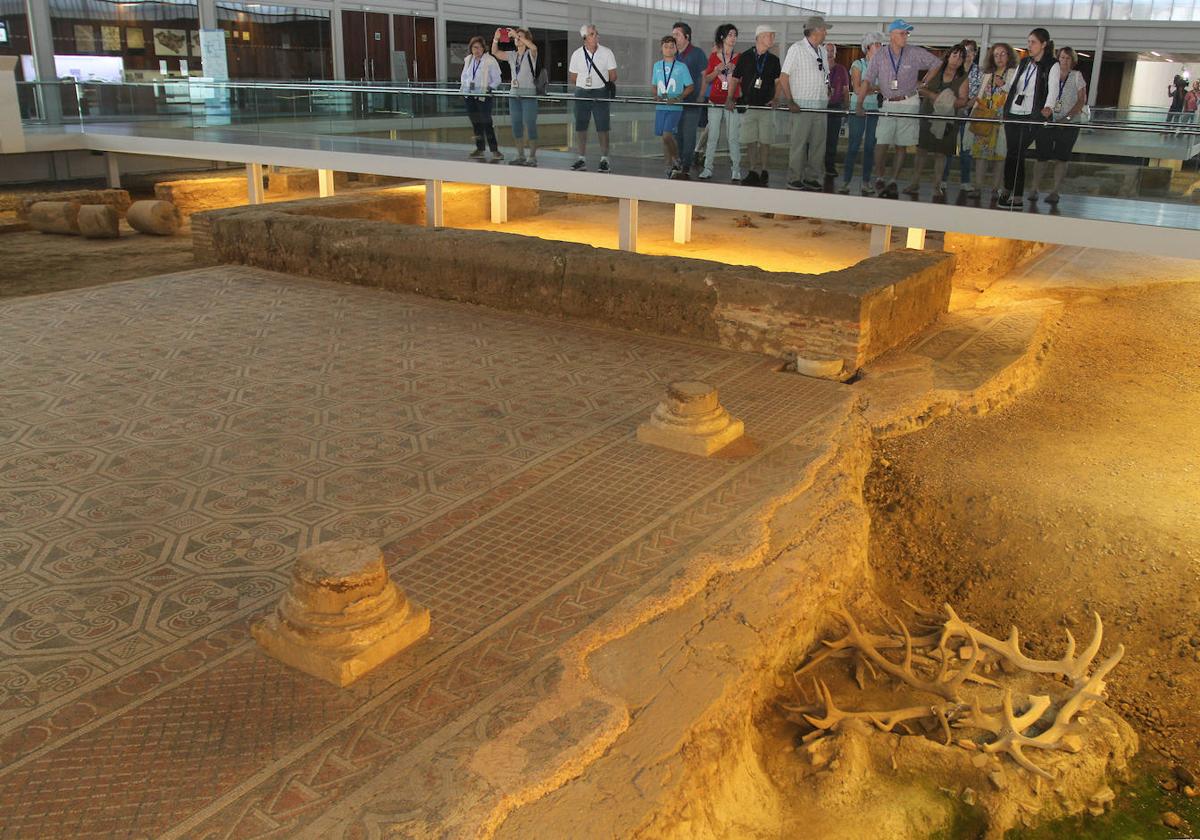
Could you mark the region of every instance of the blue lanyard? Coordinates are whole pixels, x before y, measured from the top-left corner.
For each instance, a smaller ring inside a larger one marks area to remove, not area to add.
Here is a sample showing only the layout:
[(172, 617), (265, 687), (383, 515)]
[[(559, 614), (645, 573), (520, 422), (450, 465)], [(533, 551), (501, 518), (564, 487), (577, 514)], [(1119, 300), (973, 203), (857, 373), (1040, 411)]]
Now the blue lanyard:
[(671, 64), (669, 73), (667, 69), (667, 65), (665, 60), (662, 61), (662, 66), (664, 74), (664, 78), (663, 85), (665, 94), (669, 89), (670, 83), (672, 79), (675, 65), (678, 59), (674, 59)]
[(894, 71), (894, 80), (899, 81), (899, 71), (902, 64), (903, 54), (905, 47), (901, 48), (899, 59), (893, 57), (889, 46), (887, 50), (888, 56)]
[[(733, 56), (732, 51), (727, 57), (723, 47), (720, 52), (720, 56), (722, 60), (722, 63), (727, 65)], [(730, 71), (727, 67), (726, 69), (722, 71), (722, 75), (730, 76)]]
[(760, 56), (756, 55), (755, 59), (756, 65), (756, 76), (761, 78), (769, 52), (765, 52)]
[(1031, 59), (1025, 71), (1022, 76), (1021, 87), (1021, 92), (1023, 96), (1028, 89), (1029, 83), (1031, 78), (1036, 79), (1038, 67)]
[(1067, 82), (1069, 81), (1069, 73), (1068, 76), (1060, 80), (1059, 85), (1058, 95), (1059, 99), (1061, 99), (1063, 91)]
[(475, 78), (478, 72), (481, 62), (480, 58), (473, 61), (472, 72), (472, 83), (474, 83)]
[[(585, 61), (589, 68), (589, 76), (591, 72), (596, 72), (597, 76), (601, 75), (597, 69), (593, 58), (593, 54), (588, 53), (586, 47), (582, 47), (585, 57)], [(604, 81), (603, 76), (600, 81)]]

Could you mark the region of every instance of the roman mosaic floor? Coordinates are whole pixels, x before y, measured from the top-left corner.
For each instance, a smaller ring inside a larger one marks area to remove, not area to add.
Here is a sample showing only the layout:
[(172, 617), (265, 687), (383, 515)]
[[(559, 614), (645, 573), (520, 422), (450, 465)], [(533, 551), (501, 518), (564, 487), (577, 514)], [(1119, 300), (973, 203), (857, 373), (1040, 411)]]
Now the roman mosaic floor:
[[(0, 837), (216, 837), (367, 836), (404, 816), (386, 802), (390, 777), (411, 782), (446, 745), (476, 741), (523, 712), (556, 648), (800, 474), (833, 423), (854, 409), (851, 388), (777, 372), (765, 359), (690, 344), (226, 266), (3, 302), (0, 317)], [(383, 544), (393, 577), (434, 616), (430, 636), (353, 686), (339, 690), (262, 655), (248, 636), (249, 621), (272, 607), (288, 581), (290, 563), (302, 547), (340, 536), (361, 536)], [(633, 435), (669, 381), (687, 377), (715, 383), (731, 413), (745, 420), (748, 439), (708, 461), (638, 444)]]

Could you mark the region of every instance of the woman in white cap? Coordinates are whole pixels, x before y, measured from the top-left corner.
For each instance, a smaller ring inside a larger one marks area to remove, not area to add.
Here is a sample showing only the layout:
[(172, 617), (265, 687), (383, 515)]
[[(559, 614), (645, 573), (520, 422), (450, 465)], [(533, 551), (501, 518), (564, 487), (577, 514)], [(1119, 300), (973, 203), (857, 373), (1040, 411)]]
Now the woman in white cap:
[(865, 94), (867, 88), (864, 79), (870, 60), (880, 48), (884, 41), (884, 33), (876, 31), (863, 36), (861, 46), (864, 55), (853, 63), (850, 70), (851, 90), (849, 125), (849, 146), (843, 169), (842, 183), (838, 190), (839, 194), (848, 194), (861, 147), (863, 156), (863, 162), (861, 194), (865, 196), (875, 194), (871, 184), (874, 162), (875, 139), (878, 117), (879, 98), (877, 93)]

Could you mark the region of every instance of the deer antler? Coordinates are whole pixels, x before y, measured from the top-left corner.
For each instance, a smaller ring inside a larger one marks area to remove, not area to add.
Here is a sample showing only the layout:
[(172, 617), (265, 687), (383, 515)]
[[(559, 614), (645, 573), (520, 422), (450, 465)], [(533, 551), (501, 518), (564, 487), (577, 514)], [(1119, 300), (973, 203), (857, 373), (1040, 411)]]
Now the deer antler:
[(1094, 612), (1095, 630), (1092, 640), (1079, 656), (1075, 656), (1076, 642), (1070, 631), (1066, 631), (1068, 642), (1066, 652), (1059, 660), (1038, 660), (1030, 658), (1020, 651), (1019, 632), (1015, 626), (1011, 628), (1009, 638), (1003, 641), (974, 628), (962, 621), (950, 605), (945, 603), (944, 608), (948, 617), (942, 632), (942, 643), (958, 636), (977, 639), (979, 645), (1002, 657), (1018, 668), (1032, 673), (1057, 674), (1067, 677), (1075, 686), (1086, 679), (1087, 672), (1100, 647), (1103, 634), (1103, 624), (1099, 614)]
[[(825, 682), (813, 680), (824, 712), (820, 717), (807, 713), (808, 707), (799, 707), (786, 704), (780, 704), (786, 710), (800, 713), (809, 724), (820, 730), (834, 730), (845, 720), (854, 719), (867, 721), (883, 732), (890, 732), (898, 725), (908, 721), (927, 718), (936, 718), (944, 722), (952, 710), (942, 707), (946, 704), (912, 706), (893, 710), (865, 711), (845, 711), (835, 705), (830, 690)], [(948, 734), (948, 724), (945, 728)]]

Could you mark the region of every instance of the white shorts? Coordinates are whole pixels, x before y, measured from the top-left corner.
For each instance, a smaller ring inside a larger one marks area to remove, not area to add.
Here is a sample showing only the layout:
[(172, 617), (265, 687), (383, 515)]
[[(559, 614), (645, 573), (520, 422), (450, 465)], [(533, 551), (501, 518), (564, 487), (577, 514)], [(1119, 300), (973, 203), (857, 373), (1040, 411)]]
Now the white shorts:
[(876, 130), (876, 144), (906, 147), (914, 146), (918, 143), (920, 119), (914, 117), (895, 117), (888, 114), (920, 114), (920, 96), (914, 95), (904, 100), (883, 102)]

